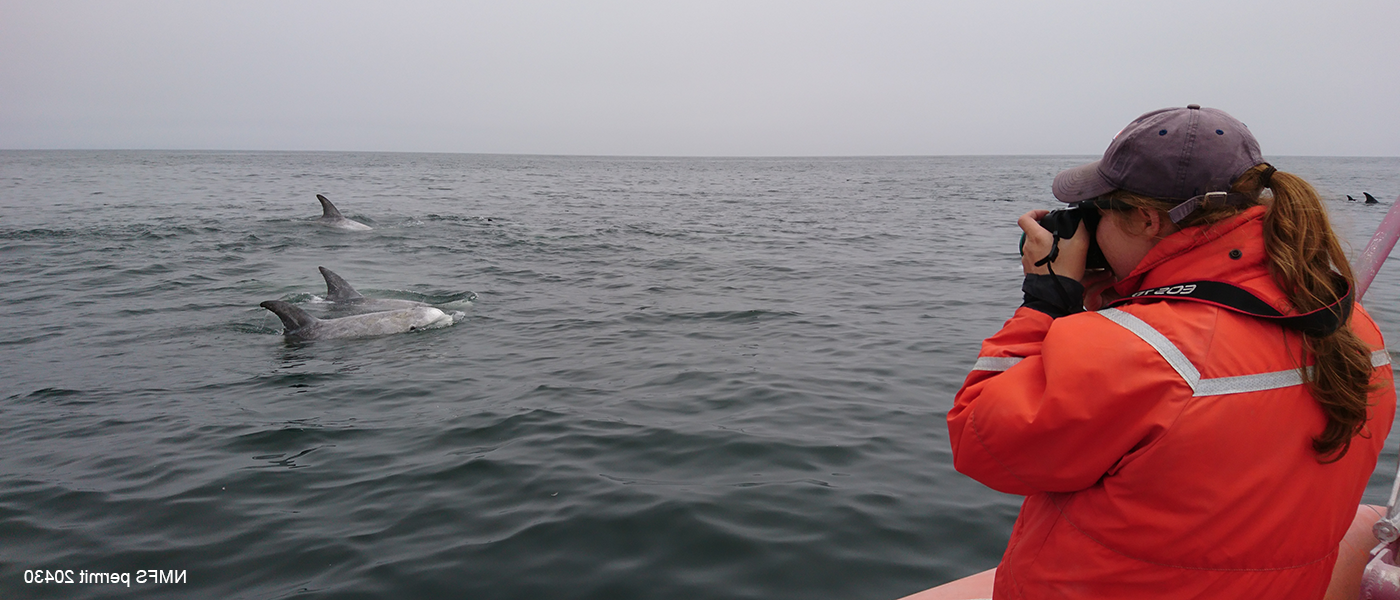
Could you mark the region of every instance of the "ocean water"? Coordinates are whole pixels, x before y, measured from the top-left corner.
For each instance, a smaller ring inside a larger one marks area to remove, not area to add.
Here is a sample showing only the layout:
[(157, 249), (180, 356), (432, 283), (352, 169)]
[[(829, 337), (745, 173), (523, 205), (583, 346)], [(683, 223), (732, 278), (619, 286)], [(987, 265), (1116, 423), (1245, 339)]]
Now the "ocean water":
[[(1054, 173), (1093, 157), (963, 157), (794, 159), (628, 158), (352, 153), (0, 151), (0, 540), (0, 598), (825, 598), (889, 600), (996, 565), (1020, 503), (953, 472), (943, 417), (980, 344), (1020, 305), (1017, 215), (1056, 204), (1048, 190)], [(436, 302), (466, 315), (452, 327), (369, 339), (288, 342), (261, 300), (282, 299), (322, 312), (325, 289), (316, 266), (333, 269), (366, 295)], [(1359, 252), (1400, 190), (1400, 159), (1282, 157), (1276, 166), (1308, 177), (1327, 195), (1334, 220)], [(1364, 301), (1394, 345), (1400, 338), (1400, 263), (1383, 268)], [(317, 226), (319, 192), (373, 231), (341, 232)], [(1393, 440), (1366, 497), (1384, 504), (1397, 463)], [(26, 578), (67, 572), (75, 583), (26, 583)], [(1382, 199), (1380, 206), (1346, 202), (1364, 190)], [(152, 569), (180, 582), (155, 584)]]

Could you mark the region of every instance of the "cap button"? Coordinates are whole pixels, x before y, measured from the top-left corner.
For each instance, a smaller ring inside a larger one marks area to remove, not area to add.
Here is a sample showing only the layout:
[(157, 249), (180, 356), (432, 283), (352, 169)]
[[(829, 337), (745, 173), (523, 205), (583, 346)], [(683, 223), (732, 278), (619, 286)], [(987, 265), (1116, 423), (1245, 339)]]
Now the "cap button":
[(1191, 104), (1187, 105), (1188, 110), (1189, 109), (1198, 110), (1201, 108), (1200, 105), (1196, 104)]

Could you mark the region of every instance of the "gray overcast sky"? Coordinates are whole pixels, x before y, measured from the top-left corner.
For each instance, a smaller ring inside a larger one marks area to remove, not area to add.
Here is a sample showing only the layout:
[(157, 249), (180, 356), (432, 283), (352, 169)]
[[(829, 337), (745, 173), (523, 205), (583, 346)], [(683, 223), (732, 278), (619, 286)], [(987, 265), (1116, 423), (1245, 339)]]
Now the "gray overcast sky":
[(1400, 0), (955, 1), (617, 0), (396, 1), (0, 0), (0, 149), (111, 148), (404, 151), (620, 155), (837, 155), (1100, 154), (1120, 127), (1147, 110), (1192, 102), (1224, 109), (1251, 126), (1267, 155), (1400, 156)]

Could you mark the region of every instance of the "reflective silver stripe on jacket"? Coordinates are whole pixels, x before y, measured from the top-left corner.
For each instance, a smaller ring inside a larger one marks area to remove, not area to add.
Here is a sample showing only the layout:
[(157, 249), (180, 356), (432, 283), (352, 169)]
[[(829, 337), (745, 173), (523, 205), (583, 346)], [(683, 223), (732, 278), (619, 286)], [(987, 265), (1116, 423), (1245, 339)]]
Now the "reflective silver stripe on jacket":
[[(1304, 384), (1303, 373), (1298, 369), (1257, 374), (1217, 378), (1202, 378), (1198, 370), (1176, 346), (1162, 334), (1137, 317), (1118, 309), (1109, 308), (1098, 313), (1128, 330), (1150, 345), (1174, 368), (1193, 391), (1195, 396), (1210, 396), (1271, 390)], [(1371, 352), (1372, 367), (1378, 367), (1391, 364), (1390, 355), (1382, 349)], [(1311, 377), (1312, 367), (1307, 367), (1307, 374)]]
[(994, 371), (1005, 371), (1024, 359), (1021, 357), (979, 357), (971, 370)]

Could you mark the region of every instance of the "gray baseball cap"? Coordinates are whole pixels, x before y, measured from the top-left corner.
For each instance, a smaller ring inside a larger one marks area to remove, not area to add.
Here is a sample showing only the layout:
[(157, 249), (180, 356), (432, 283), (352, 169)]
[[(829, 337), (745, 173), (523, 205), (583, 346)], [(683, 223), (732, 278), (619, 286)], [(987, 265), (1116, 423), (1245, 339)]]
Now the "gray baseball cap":
[(1119, 189), (1163, 200), (1185, 201), (1207, 193), (1228, 191), (1235, 180), (1249, 169), (1264, 162), (1257, 141), (1244, 124), (1220, 110), (1192, 104), (1186, 107), (1161, 109), (1140, 116), (1117, 134), (1100, 160), (1061, 172), (1055, 177), (1052, 188), (1057, 199), (1069, 203), (1091, 199)]

